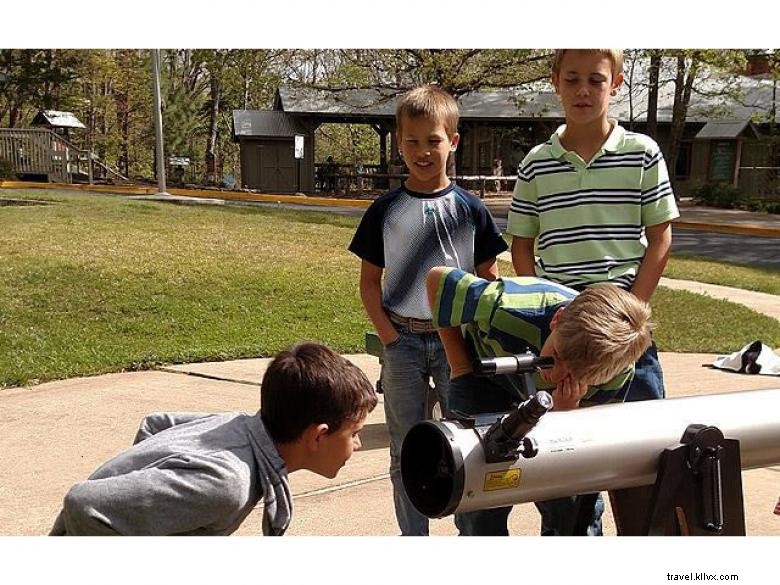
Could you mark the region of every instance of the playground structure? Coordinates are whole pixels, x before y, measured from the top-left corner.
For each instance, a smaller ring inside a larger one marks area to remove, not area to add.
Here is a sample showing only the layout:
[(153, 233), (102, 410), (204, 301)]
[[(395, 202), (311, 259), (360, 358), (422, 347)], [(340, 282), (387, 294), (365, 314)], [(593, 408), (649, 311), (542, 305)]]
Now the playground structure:
[(11, 171), (21, 177), (43, 178), (46, 182), (69, 183), (117, 182), (126, 183), (128, 179), (99, 160), (95, 154), (85, 149), (80, 148), (51, 129), (41, 128), (0, 128), (0, 158), (10, 164)]

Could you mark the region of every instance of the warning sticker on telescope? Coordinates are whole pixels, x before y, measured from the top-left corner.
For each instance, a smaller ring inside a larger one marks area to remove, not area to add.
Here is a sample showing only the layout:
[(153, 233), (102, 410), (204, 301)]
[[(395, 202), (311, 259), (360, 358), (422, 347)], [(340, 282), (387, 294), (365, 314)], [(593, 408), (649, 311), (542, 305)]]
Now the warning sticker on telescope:
[(520, 484), (521, 474), (521, 469), (509, 469), (501, 471), (491, 472), (486, 474), (483, 489), (485, 491), (492, 491), (517, 488)]

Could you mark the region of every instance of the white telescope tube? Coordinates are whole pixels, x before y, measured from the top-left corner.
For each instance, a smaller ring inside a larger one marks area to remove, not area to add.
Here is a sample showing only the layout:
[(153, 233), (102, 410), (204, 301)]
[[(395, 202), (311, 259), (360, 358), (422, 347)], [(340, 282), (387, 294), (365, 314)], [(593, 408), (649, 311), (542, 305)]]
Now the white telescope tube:
[(405, 438), (402, 451), (402, 475), (405, 488), (412, 502), (419, 511), (429, 517), (441, 517), (454, 513), (544, 500), (583, 493), (651, 485), (655, 482), (659, 457), (665, 448), (677, 445), (689, 424), (699, 424), (718, 427), (725, 437), (739, 440), (742, 470), (780, 464), (780, 389), (773, 389), (599, 406), (546, 414), (528, 434), (538, 445), (538, 454), (533, 458), (487, 464), (477, 432), (456, 420), (426, 421), (413, 427)]

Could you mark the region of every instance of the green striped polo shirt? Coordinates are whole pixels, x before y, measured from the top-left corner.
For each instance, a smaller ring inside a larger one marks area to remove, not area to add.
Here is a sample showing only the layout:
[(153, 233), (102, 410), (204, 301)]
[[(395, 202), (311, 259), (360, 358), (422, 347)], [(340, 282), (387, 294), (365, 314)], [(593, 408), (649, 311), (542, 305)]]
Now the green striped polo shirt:
[[(557, 310), (566, 305), (579, 294), (568, 287), (543, 279), (532, 277), (499, 278), (495, 281), (489, 281), (453, 267), (445, 272), (439, 284), (432, 312), (434, 325), (438, 327), (463, 326), (471, 350), (478, 358), (501, 357), (530, 352), (538, 356), (551, 331), (550, 323)], [(597, 387), (590, 387), (580, 405), (606, 403), (624, 398), (624, 384), (633, 376), (633, 364), (610, 381)], [(499, 375), (494, 377), (495, 381), (515, 395), (527, 398), (521, 376)], [(553, 388), (535, 373), (534, 382), (538, 390)]]
[(646, 250), (645, 227), (667, 222), (679, 216), (663, 155), (655, 141), (645, 135), (624, 130), (615, 120), (613, 128), (605, 142), (590, 162), (586, 162), (576, 152), (565, 150), (560, 141), (565, 125), (558, 128), (549, 141), (532, 149), (520, 165), (508, 217), (507, 232), (514, 236), (537, 239), (537, 275), (574, 287), (608, 281), (630, 290)]

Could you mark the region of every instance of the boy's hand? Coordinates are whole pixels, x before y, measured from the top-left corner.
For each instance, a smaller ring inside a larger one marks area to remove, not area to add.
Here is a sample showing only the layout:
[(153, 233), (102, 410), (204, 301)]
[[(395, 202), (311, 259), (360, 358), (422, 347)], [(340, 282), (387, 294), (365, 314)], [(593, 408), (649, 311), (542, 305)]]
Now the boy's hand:
[(469, 362), (460, 366), (451, 366), (450, 376), (450, 380), (469, 374), (473, 373), (473, 367)]
[(393, 327), (383, 331), (377, 331), (377, 334), (383, 346), (386, 347), (391, 344), (400, 339), (400, 335), (398, 331)]
[(557, 385), (553, 393), (554, 410), (560, 411), (573, 409), (579, 407), (579, 401), (587, 394), (588, 385), (579, 382), (573, 379), (569, 376), (565, 376)]

